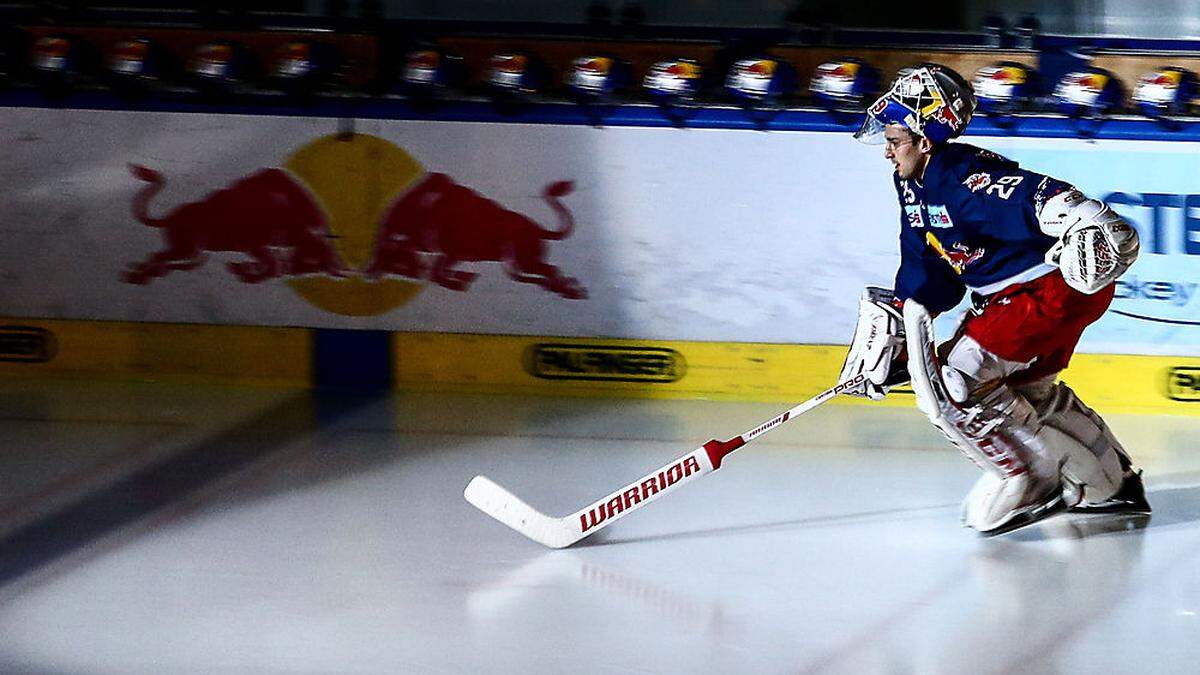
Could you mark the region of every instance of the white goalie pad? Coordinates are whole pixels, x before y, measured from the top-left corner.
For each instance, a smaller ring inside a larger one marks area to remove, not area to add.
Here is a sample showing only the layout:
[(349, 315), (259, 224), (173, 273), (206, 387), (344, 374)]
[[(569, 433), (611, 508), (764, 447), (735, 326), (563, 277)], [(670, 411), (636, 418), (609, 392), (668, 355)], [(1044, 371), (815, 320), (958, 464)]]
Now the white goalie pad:
[[(910, 299), (905, 304), (903, 313), (908, 351), (908, 369), (918, 406), (935, 426), (961, 451), (980, 467), (1005, 479), (1028, 472), (1028, 466), (1020, 450), (1030, 434), (1019, 425), (1008, 424), (1013, 411), (1012, 401), (979, 401), (967, 406), (971, 386), (960, 372), (952, 368), (943, 368), (936, 351), (932, 317), (924, 307)], [(1025, 416), (1034, 414), (1031, 408)]]
[(905, 348), (903, 318), (894, 305), (894, 296), (891, 290), (870, 286), (864, 289), (859, 305), (859, 315), (851, 345), (839, 377), (840, 382), (848, 381), (861, 374), (865, 376), (863, 384), (843, 393), (879, 400), (885, 397), (890, 387), (903, 382), (903, 377), (897, 379), (896, 372), (904, 373), (898, 366)]
[(1077, 190), (1069, 190), (1048, 200), (1039, 214), (1039, 223), (1043, 232), (1060, 239), (1045, 255), (1046, 262), (1059, 266), (1068, 285), (1083, 293), (1092, 294), (1109, 285), (1128, 269), (1137, 258), (1140, 246), (1137, 231), (1106, 205), (1094, 199), (1086, 199)]
[(1119, 489), (1124, 474), (1118, 454), (1124, 452), (1098, 416), (1079, 401), (1066, 384), (1028, 388), (1041, 394), (1036, 402), (1029, 401), (1004, 382), (1011, 363), (992, 357), (976, 343), (966, 336), (950, 352), (947, 365), (941, 362), (936, 351), (931, 318), (921, 305), (909, 301), (904, 310), (911, 382), (919, 407), (961, 452), (986, 471), (964, 501), (963, 516), (965, 524), (982, 532), (992, 532), (1048, 510), (1061, 492), (1064, 505), (1104, 502)]
[(1130, 463), (1128, 455), (1101, 417), (1079, 399), (1071, 388), (1060, 381), (1052, 387), (1048, 396), (1035, 402), (1037, 414), (1042, 426), (1040, 434), (1044, 442), (1056, 449), (1062, 455), (1061, 474), (1069, 493), (1078, 495), (1073, 501), (1089, 504), (1099, 504), (1111, 497), (1120, 488), (1124, 475), (1121, 457), (1125, 458), (1126, 466)]

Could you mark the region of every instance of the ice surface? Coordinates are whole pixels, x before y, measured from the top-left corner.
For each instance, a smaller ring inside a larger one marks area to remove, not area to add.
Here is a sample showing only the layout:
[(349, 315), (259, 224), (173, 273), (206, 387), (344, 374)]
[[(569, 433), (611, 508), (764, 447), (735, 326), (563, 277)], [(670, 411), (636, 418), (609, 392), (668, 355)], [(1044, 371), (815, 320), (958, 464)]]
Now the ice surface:
[(1200, 653), (1200, 456), (1193, 443), (1200, 419), (1109, 415), (1112, 426), (1146, 471), (1152, 519), (1065, 516), (1003, 537), (983, 539), (958, 525), (958, 504), (977, 474), (915, 410), (825, 405), (730, 456), (723, 468), (568, 550), (548, 551), (467, 505), (461, 492), (472, 475), (487, 474), (547, 514), (565, 514), (709, 440), (737, 435), (792, 404), (414, 395), (328, 400), (293, 391), (130, 385), (36, 385), (36, 406), (29, 404), (28, 383), (0, 383), (2, 499), (0, 511), (0, 673), (825, 673), (1194, 672)]

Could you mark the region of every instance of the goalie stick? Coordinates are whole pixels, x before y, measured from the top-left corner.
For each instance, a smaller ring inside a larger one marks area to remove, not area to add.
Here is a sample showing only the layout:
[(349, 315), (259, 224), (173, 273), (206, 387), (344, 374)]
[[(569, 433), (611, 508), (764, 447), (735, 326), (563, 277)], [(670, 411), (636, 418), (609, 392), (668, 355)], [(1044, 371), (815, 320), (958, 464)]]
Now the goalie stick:
[(746, 433), (723, 442), (713, 439), (686, 455), (568, 516), (554, 517), (541, 513), (486, 476), (478, 475), (469, 482), (464, 491), (466, 500), (485, 513), (525, 536), (548, 547), (564, 548), (592, 535), (619, 519), (682, 486), (720, 468), (725, 457), (756, 438), (780, 426), (785, 422), (813, 409), (841, 393), (862, 383), (866, 375), (859, 374), (816, 395)]

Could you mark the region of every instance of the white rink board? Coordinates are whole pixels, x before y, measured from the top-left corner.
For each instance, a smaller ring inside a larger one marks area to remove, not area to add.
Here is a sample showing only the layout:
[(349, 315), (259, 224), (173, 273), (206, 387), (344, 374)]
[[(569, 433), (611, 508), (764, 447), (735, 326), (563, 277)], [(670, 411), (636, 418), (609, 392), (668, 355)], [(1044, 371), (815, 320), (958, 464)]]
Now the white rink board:
[[(173, 272), (142, 287), (121, 281), (121, 270), (164, 248), (163, 235), (133, 218), (130, 204), (144, 184), (129, 174), (128, 163), (142, 164), (161, 172), (168, 182), (149, 208), (158, 217), (266, 167), (277, 167), (310, 141), (338, 132), (337, 119), (193, 114), (6, 109), (0, 111), (0, 133), (6, 152), (0, 189), (3, 237), (0, 268), (5, 284), (0, 316), (33, 317), (741, 342), (845, 343), (852, 331), (858, 295), (863, 284), (890, 285), (897, 262), (898, 213), (887, 164), (878, 148), (857, 144), (847, 134), (359, 120), (355, 131), (387, 140), (407, 152), (428, 172), (441, 172), (485, 197), (550, 228), (556, 217), (538, 195), (549, 182), (573, 180), (576, 190), (562, 199), (577, 223), (571, 237), (545, 243), (544, 259), (587, 287), (588, 299), (564, 299), (534, 284), (514, 282), (498, 262), (464, 262), (458, 268), (480, 274), (467, 292), (428, 283), (407, 303), (375, 316), (345, 316), (310, 303), (281, 278), (248, 285), (224, 268), (240, 254), (212, 253), (199, 269)], [(1137, 157), (1159, 163), (1164, 151), (1191, 167), (1198, 154), (1187, 144), (1136, 142), (974, 138), (1015, 158), (1036, 157), (1030, 168), (1057, 174), (1091, 193), (1200, 193), (1195, 176), (1138, 170)], [(1085, 338), (1085, 351), (1200, 354), (1200, 328), (1108, 315)], [(1187, 283), (1196, 256), (1165, 249), (1149, 256), (1153, 278)], [(1120, 302), (1161, 302), (1181, 317), (1196, 313), (1181, 296), (1171, 302), (1142, 298)], [(1120, 208), (1145, 231), (1151, 209)], [(379, 177), (346, 175), (349, 188)], [(1106, 179), (1116, 157), (1124, 158), (1121, 171)]]

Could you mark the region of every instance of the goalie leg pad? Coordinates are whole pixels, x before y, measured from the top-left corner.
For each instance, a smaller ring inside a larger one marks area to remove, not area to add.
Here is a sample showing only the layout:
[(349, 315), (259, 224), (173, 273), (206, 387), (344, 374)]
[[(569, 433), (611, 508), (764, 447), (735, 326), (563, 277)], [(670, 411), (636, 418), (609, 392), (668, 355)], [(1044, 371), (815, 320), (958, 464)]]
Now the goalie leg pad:
[(1045, 441), (1062, 456), (1062, 475), (1069, 492), (1079, 492), (1076, 500), (1084, 505), (1100, 504), (1113, 496), (1121, 486), (1126, 473), (1132, 473), (1130, 458), (1101, 417), (1079, 399), (1073, 390), (1063, 382), (1046, 387), (1045, 381), (1036, 381), (1021, 387), (1021, 391), (1028, 393), (1035, 405)]
[[(931, 316), (920, 304), (910, 300), (905, 303), (904, 314), (908, 356), (908, 369), (918, 406), (935, 426), (964, 454), (982, 468), (1005, 478), (1028, 472), (1028, 466), (1020, 450), (1022, 438), (1013, 436), (1013, 432), (1020, 434), (1021, 428), (1003, 424), (1010, 412), (1001, 400), (970, 402), (974, 390), (980, 390), (980, 382), (970, 375), (952, 367), (943, 368), (936, 352)], [(993, 387), (992, 395), (1000, 388)], [(992, 408), (999, 403), (1002, 409)]]
[(1063, 505), (1057, 458), (1040, 437), (1036, 409), (1002, 382), (1006, 371), (1016, 369), (1021, 365), (991, 357), (966, 336), (951, 350), (945, 367), (939, 361), (934, 344), (931, 318), (924, 308), (910, 300), (906, 303), (904, 313), (909, 356), (909, 371), (919, 407), (953, 444), (985, 472), (963, 502), (963, 520), (966, 525), (985, 533), (995, 533), (1023, 525), (1056, 512)]

